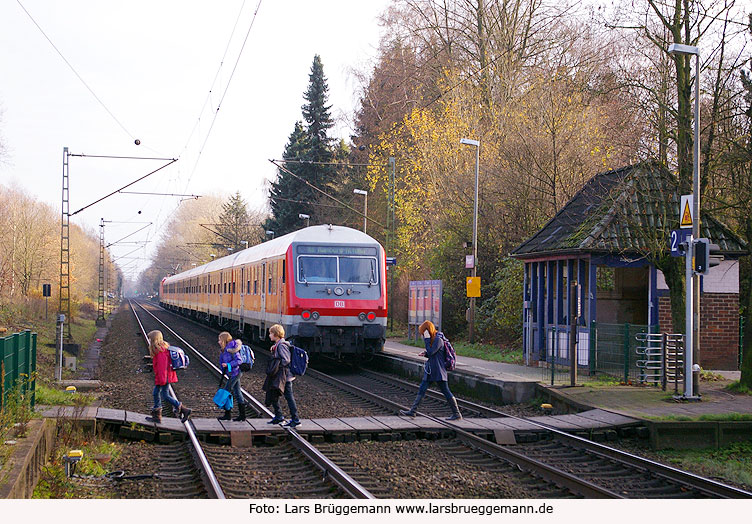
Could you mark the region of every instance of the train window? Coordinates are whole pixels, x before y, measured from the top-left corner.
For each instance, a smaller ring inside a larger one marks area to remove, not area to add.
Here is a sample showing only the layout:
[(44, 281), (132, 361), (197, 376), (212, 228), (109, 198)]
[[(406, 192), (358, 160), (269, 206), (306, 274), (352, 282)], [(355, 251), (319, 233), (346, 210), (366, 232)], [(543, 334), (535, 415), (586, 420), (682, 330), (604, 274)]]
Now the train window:
[(346, 257), (339, 257), (339, 269), (340, 277), (339, 281), (345, 283), (377, 283), (376, 258)]
[(234, 282), (232, 282), (232, 292), (233, 294), (236, 293), (236, 283)]
[(282, 283), (285, 283), (286, 279), (286, 261), (284, 258), (282, 261)]
[(250, 294), (250, 280), (247, 281), (246, 294)]
[(337, 256), (298, 256), (298, 281), (302, 283), (325, 282), (337, 282)]
[(270, 277), (268, 280), (268, 293), (271, 294), (272, 290), (272, 283), (273, 279)]
[(256, 280), (254, 280), (254, 283), (253, 294), (256, 295), (258, 294), (258, 281)]

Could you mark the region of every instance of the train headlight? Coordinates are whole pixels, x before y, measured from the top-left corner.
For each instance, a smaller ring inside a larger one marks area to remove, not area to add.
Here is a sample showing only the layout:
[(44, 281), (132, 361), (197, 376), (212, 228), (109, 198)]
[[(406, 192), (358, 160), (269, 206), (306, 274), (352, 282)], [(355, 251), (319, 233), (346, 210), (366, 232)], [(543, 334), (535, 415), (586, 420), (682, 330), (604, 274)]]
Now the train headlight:
[(362, 312), (358, 315), (359, 320), (361, 321), (365, 321), (366, 317), (366, 314)]
[(312, 312), (311, 317), (314, 321), (319, 319), (320, 315), (317, 311), (313, 311), (315, 312)]
[(376, 316), (374, 312), (369, 312), (366, 317), (369, 322), (371, 322), (375, 320)]
[(303, 320), (309, 320), (311, 317), (311, 312), (307, 310), (306, 310), (301, 313), (301, 318), (302, 316)]

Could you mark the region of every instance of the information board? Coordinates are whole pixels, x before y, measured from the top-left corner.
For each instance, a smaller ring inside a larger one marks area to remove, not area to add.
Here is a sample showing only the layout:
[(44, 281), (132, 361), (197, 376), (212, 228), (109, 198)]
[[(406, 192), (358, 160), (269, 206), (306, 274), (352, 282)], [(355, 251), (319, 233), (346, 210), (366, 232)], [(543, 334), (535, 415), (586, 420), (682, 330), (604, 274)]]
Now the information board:
[(442, 302), (443, 284), (442, 280), (427, 280), (423, 281), (409, 281), (409, 288), (408, 321), (408, 337), (418, 339), (420, 336), (418, 332), (418, 328), (424, 321), (429, 320), (439, 329), (442, 323)]

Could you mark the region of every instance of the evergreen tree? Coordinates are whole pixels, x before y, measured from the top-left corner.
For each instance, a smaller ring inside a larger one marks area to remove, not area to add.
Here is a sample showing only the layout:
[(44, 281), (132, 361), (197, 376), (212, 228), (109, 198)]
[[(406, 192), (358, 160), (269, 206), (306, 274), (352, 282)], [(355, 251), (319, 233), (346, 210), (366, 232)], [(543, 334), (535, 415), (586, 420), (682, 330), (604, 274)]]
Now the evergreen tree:
[(309, 84), (304, 96), (306, 103), (301, 107), (304, 122), (296, 122), (283, 155), (283, 159), (314, 162), (310, 164), (302, 163), (289, 163), (284, 166), (301, 178), (297, 178), (279, 169), (277, 180), (270, 185), (270, 202), (272, 217), (266, 223), (267, 229), (274, 231), (277, 237), (305, 226), (298, 215), (304, 213), (309, 215), (311, 224), (322, 223), (324, 216), (321, 212), (321, 206), (314, 206), (316, 202), (320, 201), (322, 194), (308, 186), (303, 180), (324, 191), (328, 191), (327, 187), (336, 175), (332, 166), (319, 164), (333, 161), (334, 157), (332, 139), (328, 137), (327, 131), (334, 126), (330, 113), (331, 107), (327, 105), (328, 87), (319, 55), (315, 55), (309, 77)]
[(245, 201), (238, 191), (223, 204), (222, 209), (216, 229), (218, 235), (217, 244), (234, 252), (245, 248), (247, 241), (249, 246), (257, 244), (259, 235), (258, 228), (259, 224), (252, 223)]
[(304, 95), (306, 102), (302, 107), (303, 116), (307, 125), (307, 135), (310, 142), (310, 160), (320, 162), (329, 162), (332, 158), (331, 141), (326, 132), (334, 125), (330, 112), (331, 106), (326, 106), (328, 95), (328, 86), (323, 70), (323, 65), (319, 55), (315, 55), (309, 77), (309, 85)]
[[(270, 193), (270, 205), (273, 216), (265, 224), (266, 229), (274, 231), (277, 237), (300, 228), (302, 224), (298, 216), (299, 212), (313, 216), (312, 209), (308, 205), (299, 203), (311, 200), (313, 190), (302, 181), (282, 170), (278, 170), (277, 180), (271, 184)], [(299, 121), (295, 123), (294, 129), (290, 136), (283, 155), (284, 160), (293, 160), (306, 159), (309, 151), (308, 138), (302, 123)], [(303, 177), (302, 165), (292, 163), (284, 166), (289, 170)]]

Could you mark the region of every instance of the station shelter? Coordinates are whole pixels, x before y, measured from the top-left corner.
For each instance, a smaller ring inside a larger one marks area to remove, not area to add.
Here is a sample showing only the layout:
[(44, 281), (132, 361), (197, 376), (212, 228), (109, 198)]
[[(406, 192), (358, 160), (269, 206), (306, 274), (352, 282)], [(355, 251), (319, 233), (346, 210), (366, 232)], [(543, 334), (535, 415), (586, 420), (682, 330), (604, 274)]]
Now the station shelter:
[[(566, 348), (571, 325), (568, 313), (572, 290), (569, 284), (575, 279), (579, 284), (580, 314), (579, 318), (577, 360), (579, 366), (592, 366), (597, 339), (593, 326), (608, 326), (632, 339), (640, 331), (659, 333), (672, 331), (669, 290), (662, 272), (651, 263), (648, 255), (659, 250), (666, 256), (670, 230), (679, 228), (680, 193), (674, 177), (663, 165), (651, 162), (637, 164), (597, 174), (552, 218), (536, 233), (512, 252), (511, 256), (524, 262), (523, 350), (526, 362), (533, 365), (559, 355), (558, 348)], [(701, 314), (700, 363), (705, 369), (738, 370), (739, 339), (739, 257), (747, 254), (747, 245), (719, 221), (703, 212), (701, 222), (701, 236), (719, 245), (725, 260), (701, 278)]]

